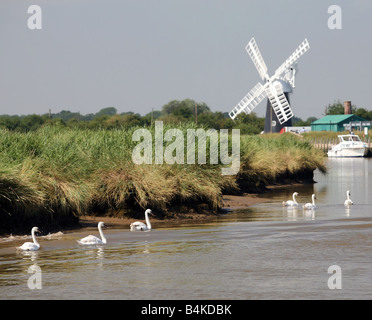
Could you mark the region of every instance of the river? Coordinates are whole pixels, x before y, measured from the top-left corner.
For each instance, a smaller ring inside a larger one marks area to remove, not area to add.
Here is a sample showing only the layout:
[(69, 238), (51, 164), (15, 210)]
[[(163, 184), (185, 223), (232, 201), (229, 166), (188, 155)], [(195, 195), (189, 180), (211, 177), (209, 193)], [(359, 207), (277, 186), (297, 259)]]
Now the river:
[[(218, 217), (212, 221), (177, 225), (164, 223), (154, 224), (151, 232), (131, 232), (127, 229), (105, 229), (108, 244), (84, 248), (75, 241), (89, 234), (99, 235), (96, 229), (89, 229), (53, 234), (48, 237), (40, 237), (41, 250), (34, 252), (19, 252), (14, 248), (24, 242), (25, 238), (0, 238), (0, 299), (218, 299), (372, 299), (372, 189), (372, 159), (328, 159), (328, 174), (315, 173), (316, 184), (278, 188), (262, 195), (270, 201)], [(300, 204), (311, 201), (311, 194), (316, 193), (317, 210), (311, 211), (282, 209), (281, 201), (290, 199), (294, 190), (299, 193), (298, 200)], [(338, 282), (342, 289), (331, 289), (328, 284), (333, 274), (328, 273), (328, 268), (335, 265), (339, 267)], [(354, 205), (350, 208), (345, 208), (346, 190), (350, 190)], [(39, 290), (36, 284), (42, 285)]]

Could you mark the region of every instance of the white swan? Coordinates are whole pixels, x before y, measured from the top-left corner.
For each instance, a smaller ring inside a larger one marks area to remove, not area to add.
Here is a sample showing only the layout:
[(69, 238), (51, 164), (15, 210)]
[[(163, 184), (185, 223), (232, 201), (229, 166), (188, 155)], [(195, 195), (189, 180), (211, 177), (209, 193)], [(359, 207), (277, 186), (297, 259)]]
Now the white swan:
[(283, 201), (283, 206), (292, 207), (297, 207), (298, 205), (297, 201), (296, 200), (296, 196), (298, 196), (298, 194), (299, 193), (295, 192), (293, 194), (293, 201), (291, 200), (285, 201), (287, 202)]
[(351, 195), (349, 190), (347, 190), (346, 195), (347, 193), (347, 198), (344, 203), (345, 206), (348, 206), (353, 205), (353, 201), (350, 199), (350, 195)]
[(35, 232), (40, 232), (38, 228), (39, 227), (33, 227), (31, 231), (33, 242), (25, 242), (22, 246), (18, 247), (18, 249), (26, 251), (35, 251), (39, 249), (40, 248), (40, 244), (37, 241), (35, 236)]
[(105, 227), (104, 222), (99, 222), (98, 224), (98, 228), (101, 238), (102, 239), (97, 238), (96, 236), (90, 235), (79, 240), (77, 240), (78, 243), (82, 245), (89, 245), (102, 244), (106, 244), (106, 242), (107, 242), (102, 230), (102, 227)]
[(312, 194), (312, 203), (305, 203), (307, 204), (303, 205), (303, 209), (307, 209), (311, 210), (312, 209), (316, 209), (315, 201), (316, 197), (315, 194)]
[(138, 221), (136, 222), (131, 223), (130, 228), (131, 231), (147, 231), (151, 230), (151, 224), (148, 215), (153, 213), (152, 212), (151, 209), (147, 209), (145, 212), (145, 218), (146, 224)]

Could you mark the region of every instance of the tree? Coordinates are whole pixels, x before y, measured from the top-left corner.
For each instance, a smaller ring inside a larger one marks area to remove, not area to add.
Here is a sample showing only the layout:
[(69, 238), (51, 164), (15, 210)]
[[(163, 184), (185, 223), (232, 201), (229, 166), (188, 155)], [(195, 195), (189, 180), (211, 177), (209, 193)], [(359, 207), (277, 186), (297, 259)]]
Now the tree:
[(20, 118), (17, 116), (11, 116), (5, 115), (0, 117), (0, 128), (5, 128), (9, 130), (15, 130), (20, 126), (21, 122)]
[(20, 130), (25, 132), (32, 131), (36, 130), (42, 126), (47, 119), (47, 116), (42, 116), (34, 114), (30, 115), (28, 115), (22, 118), (21, 120), (20, 127), (19, 125)]
[(222, 112), (213, 112), (215, 113), (210, 112), (206, 113), (206, 112), (198, 116), (198, 124), (206, 127), (211, 129), (215, 129), (218, 130), (222, 128), (228, 129), (224, 124), (227, 120), (224, 116)]
[(192, 109), (187, 106), (186, 104), (182, 104), (182, 102), (174, 111), (173, 113), (174, 115), (179, 117), (182, 119), (189, 120), (193, 115)]
[(104, 108), (100, 110), (100, 111), (95, 114), (95, 117), (99, 117), (104, 115), (111, 116), (116, 115), (117, 113), (117, 109), (114, 107), (106, 107), (108, 108)]
[(197, 114), (199, 115), (206, 112), (210, 112), (210, 108), (203, 102), (201, 103), (197, 103), (193, 100), (189, 99), (186, 99), (181, 101), (175, 100), (170, 101), (170, 102), (162, 107), (162, 111), (163, 115), (169, 115), (174, 114), (172, 115), (180, 116), (185, 119), (188, 120), (192, 119), (195, 115), (195, 106), (197, 109)]
[[(334, 102), (334, 103), (327, 106), (325, 110), (325, 115), (343, 115), (345, 111), (345, 108), (343, 103), (339, 100), (335, 101)], [(354, 105), (351, 106), (352, 110), (352, 113), (355, 113), (356, 109), (356, 106)]]
[(317, 120), (318, 120), (318, 118), (313, 116), (314, 117), (309, 117), (306, 121), (308, 124), (309, 122), (309, 125), (313, 122)]
[(369, 111), (364, 108), (359, 108), (355, 111), (355, 115), (359, 116), (365, 119), (370, 121), (371, 119), (372, 121), (372, 111)]
[(302, 120), (301, 118), (297, 117), (293, 117), (293, 126), (303, 127), (306, 126), (310, 126), (313, 121), (319, 120), (315, 117), (310, 117), (306, 120)]
[(240, 129), (241, 134), (258, 134), (264, 130), (264, 128), (265, 118), (256, 117), (258, 116), (253, 112), (249, 114), (241, 113), (237, 116), (236, 120), (236, 124), (233, 128)]
[[(67, 121), (71, 119), (79, 119), (79, 112), (72, 112), (64, 110), (62, 110), (62, 111), (56, 114), (51, 114), (53, 120), (54, 119), (62, 119), (63, 121)], [(48, 116), (46, 113), (45, 116)]]

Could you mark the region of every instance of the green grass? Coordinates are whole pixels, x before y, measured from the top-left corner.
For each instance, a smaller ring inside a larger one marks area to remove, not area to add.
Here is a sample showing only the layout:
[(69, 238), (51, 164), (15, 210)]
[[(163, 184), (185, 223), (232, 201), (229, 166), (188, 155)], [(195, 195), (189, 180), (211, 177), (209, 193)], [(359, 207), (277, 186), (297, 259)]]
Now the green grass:
[[(293, 180), (318, 168), (324, 171), (324, 156), (307, 142), (303, 142), (290, 135), (241, 136), (241, 170), (236, 176), (221, 176), (222, 165), (198, 164), (157, 165), (153, 164), (136, 165), (132, 161), (132, 151), (137, 143), (132, 141), (132, 135), (136, 127), (126, 130), (103, 130), (58, 128), (54, 126), (42, 128), (34, 132), (20, 133), (0, 129), (0, 224), (4, 229), (8, 225), (19, 227), (38, 221), (59, 224), (63, 221), (75, 221), (80, 215), (95, 214), (122, 216), (149, 207), (158, 212), (170, 214), (173, 209), (182, 206), (193, 207), (196, 211), (199, 204), (205, 209), (215, 212), (222, 206), (222, 193), (251, 191), (271, 183), (279, 183), (289, 178)], [(186, 130), (195, 128), (194, 124), (181, 124), (176, 127), (183, 132), (186, 138)], [(164, 132), (169, 128), (164, 125)]]

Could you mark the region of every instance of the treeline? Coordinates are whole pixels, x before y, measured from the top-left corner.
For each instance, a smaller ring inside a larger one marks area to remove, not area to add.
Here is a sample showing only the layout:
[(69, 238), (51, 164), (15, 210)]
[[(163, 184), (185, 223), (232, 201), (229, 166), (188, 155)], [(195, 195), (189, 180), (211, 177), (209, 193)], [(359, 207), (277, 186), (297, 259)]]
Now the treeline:
[[(333, 104), (329, 104), (325, 109), (325, 115), (343, 115), (345, 111), (345, 108), (343, 103), (339, 100), (333, 102)], [(372, 119), (372, 111), (366, 109), (361, 107), (359, 108), (354, 105), (351, 106), (352, 113), (366, 120), (371, 121)]]
[[(175, 100), (171, 101), (162, 107), (161, 110), (155, 110), (143, 116), (138, 113), (130, 112), (119, 113), (115, 107), (110, 107), (104, 108), (97, 112), (83, 115), (78, 112), (74, 112), (63, 110), (58, 113), (48, 113), (41, 115), (32, 114), (30, 115), (0, 115), (0, 127), (11, 131), (24, 132), (34, 131), (46, 125), (59, 126), (74, 128), (83, 128), (92, 129), (101, 128), (105, 129), (124, 128), (130, 128), (136, 126), (150, 126), (153, 121), (157, 120), (162, 121), (166, 124), (176, 125), (182, 122), (197, 122), (197, 125), (207, 128), (222, 129), (240, 129), (242, 134), (258, 134), (264, 130), (264, 117), (259, 117), (253, 112), (250, 114), (241, 113), (234, 121), (230, 119), (228, 112), (212, 112), (209, 107), (204, 103), (198, 103), (191, 99), (186, 99), (181, 101)], [(344, 114), (344, 104), (338, 100), (333, 103), (328, 105), (325, 109), (325, 115), (332, 114)], [(352, 109), (353, 113), (367, 120), (372, 120), (372, 112), (363, 108), (358, 108), (353, 104)], [(310, 117), (305, 120), (294, 116), (292, 120), (294, 126), (308, 126), (318, 118)]]
[[(264, 117), (258, 117), (254, 112), (248, 115), (243, 113), (239, 115), (235, 121), (231, 120), (227, 112), (212, 112), (208, 106), (204, 103), (198, 103), (191, 99), (186, 99), (181, 101), (175, 100), (171, 101), (163, 106), (161, 110), (155, 110), (143, 116), (137, 113), (131, 112), (118, 113), (115, 107), (102, 108), (99, 112), (83, 115), (78, 112), (73, 112), (64, 110), (58, 113), (48, 113), (41, 115), (0, 115), (0, 127), (11, 131), (24, 132), (34, 131), (41, 127), (48, 125), (55, 126), (61, 126), (73, 128), (84, 128), (89, 129), (102, 128), (106, 129), (123, 128), (130, 128), (134, 126), (150, 126), (153, 121), (160, 120), (167, 124), (171, 124), (175, 125), (181, 122), (197, 122), (197, 125), (207, 128), (222, 129), (240, 129), (242, 134), (257, 134), (264, 130)], [(309, 125), (310, 121), (303, 121), (299, 118), (294, 118), (294, 124), (296, 123), (300, 126)]]

